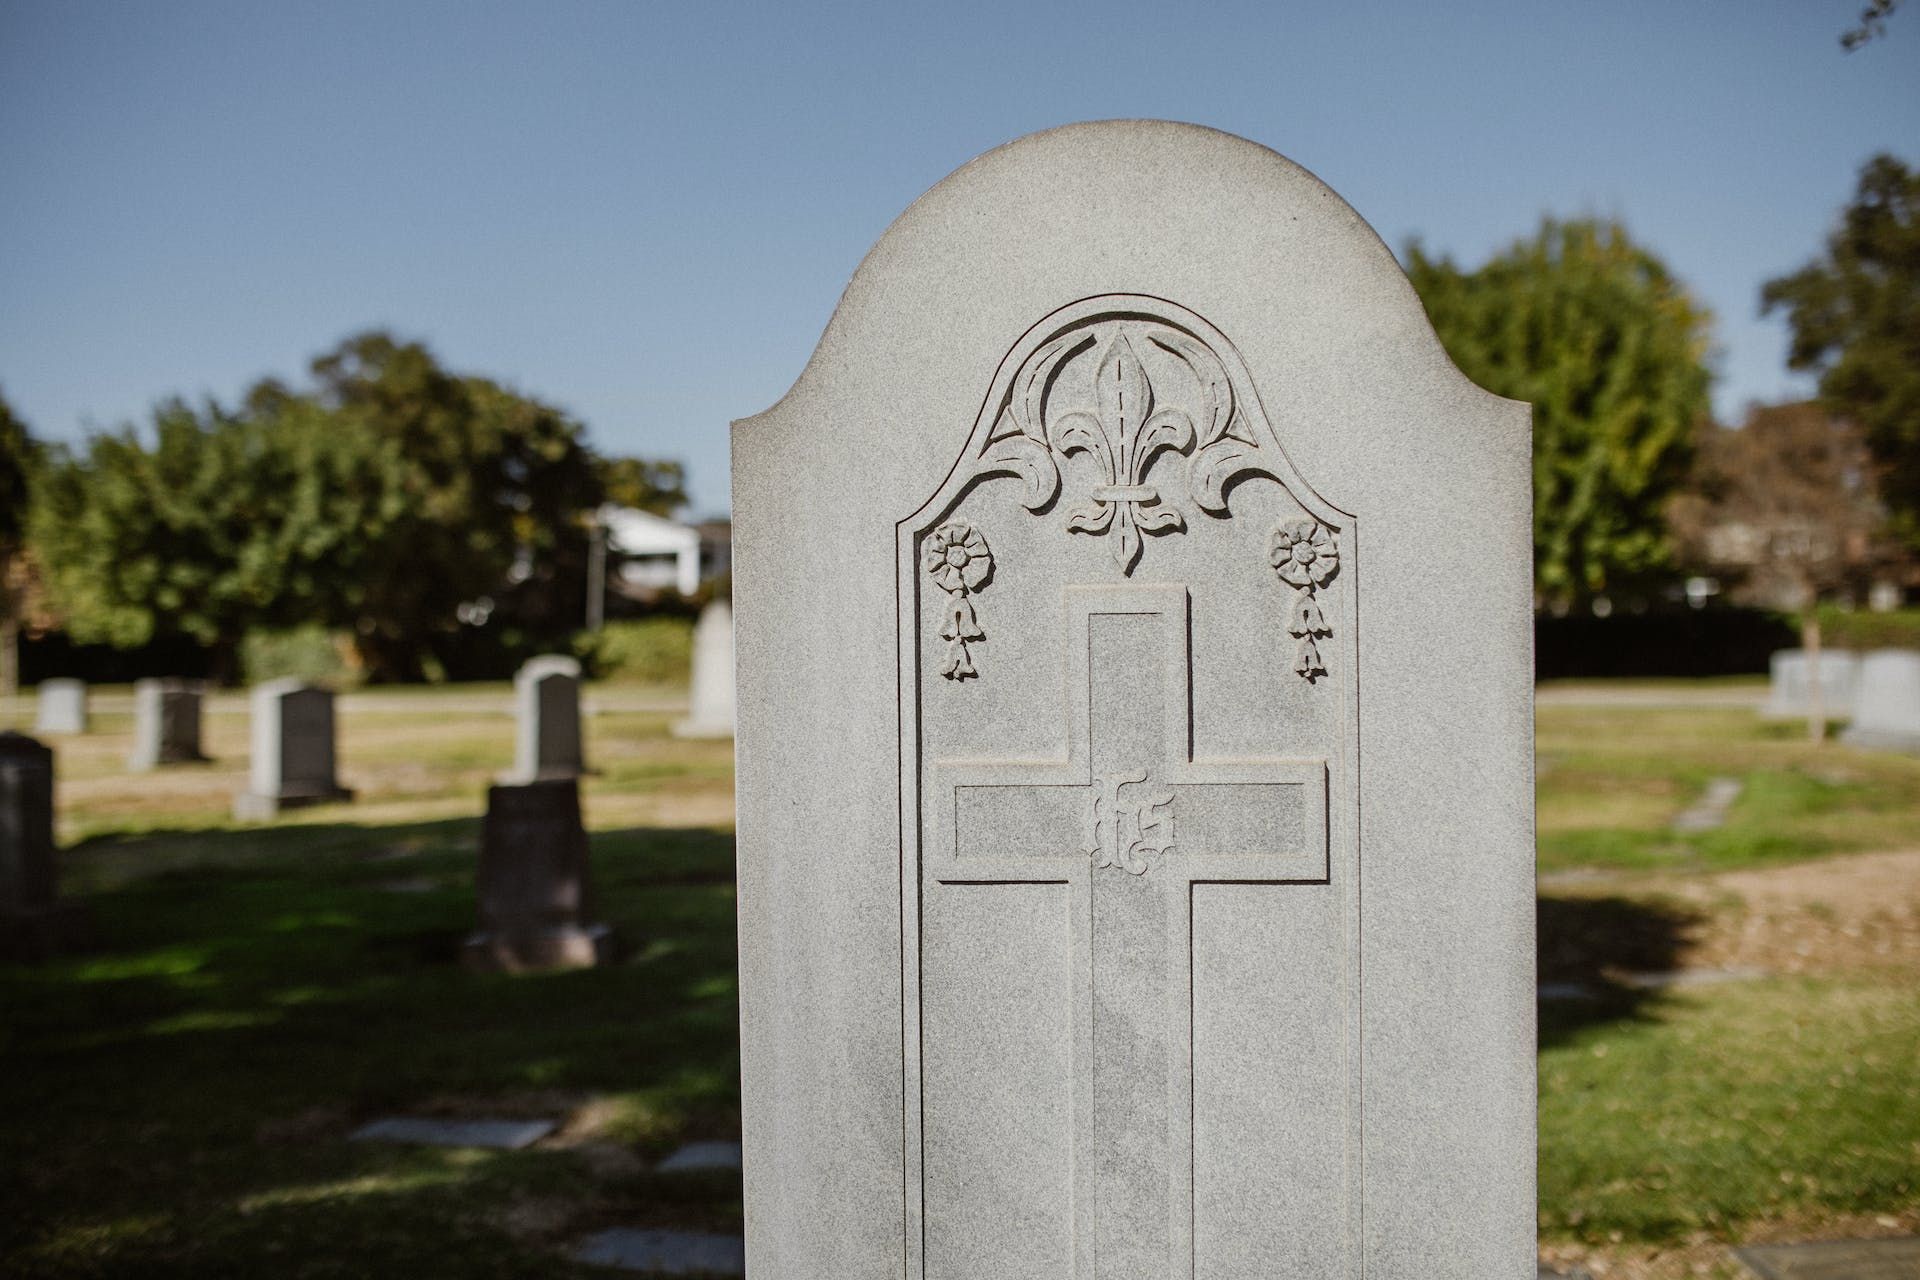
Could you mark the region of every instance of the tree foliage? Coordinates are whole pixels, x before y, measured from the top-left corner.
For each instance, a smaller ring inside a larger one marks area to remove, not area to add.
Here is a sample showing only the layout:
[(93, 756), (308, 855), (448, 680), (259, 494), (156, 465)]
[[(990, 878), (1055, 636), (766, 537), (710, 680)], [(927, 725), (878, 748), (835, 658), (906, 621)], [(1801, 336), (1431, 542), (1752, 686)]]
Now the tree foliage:
[(35, 445), (24, 424), (14, 414), (4, 397), (0, 395), (0, 556), (17, 543), (24, 531), (29, 498), (29, 474), (35, 454)]
[(1846, 30), (1839, 39), (1844, 50), (1851, 52), (1875, 39), (1885, 35), (1887, 20), (1902, 0), (1868, 0), (1854, 26)]
[[(1836, 593), (1864, 589), (1875, 569), (1892, 563), (1884, 538), (1885, 514), (1874, 488), (1871, 459), (1858, 426), (1829, 414), (1816, 402), (1753, 408), (1741, 429), (1710, 427), (1702, 437), (1695, 483), (1673, 503), (1673, 526), (1693, 561), (1795, 600), (1801, 610), (1802, 646), (1816, 665), (1822, 645), (1819, 604)], [(1809, 734), (1816, 742), (1825, 739), (1825, 712), (1818, 680), (1810, 680)]]
[(1816, 401), (1753, 407), (1741, 428), (1710, 427), (1702, 434), (1694, 481), (1672, 503), (1673, 526), (1690, 561), (1723, 576), (1743, 578), (1769, 588), (1769, 596), (1793, 596), (1805, 610), (1836, 594), (1864, 592), (1875, 569), (1891, 563), (1892, 553), (1881, 538), (1886, 516), (1875, 490), (1871, 460), (1860, 429), (1850, 421), (1832, 416)]
[(599, 459), (598, 476), (606, 502), (668, 516), (687, 503), (684, 465), (678, 461), (623, 457)]
[(1672, 548), (1663, 517), (1667, 500), (1688, 473), (1695, 427), (1707, 415), (1710, 374), (1705, 364), (1711, 318), (1659, 260), (1612, 222), (1545, 220), (1538, 232), (1470, 271), (1411, 246), (1408, 271), (1448, 352), (1467, 377), (1495, 392), (1534, 406), (1534, 530), (1537, 589), (1544, 599), (1565, 602), (1643, 583), (1670, 569)]
[(69, 634), (81, 642), (136, 647), (163, 633), (182, 633), (229, 655), (249, 626), (274, 624), (278, 610), (295, 606), (284, 585), (287, 566), (273, 545), (289, 480), (287, 462), (263, 425), (232, 416), (211, 403), (198, 410), (177, 399), (156, 408), (149, 440), (130, 428), (93, 437), (79, 452), (56, 447), (43, 473), (30, 518), (30, 537)]
[[(497, 670), (538, 648), (560, 643), (580, 623), (590, 514), (603, 500), (606, 464), (587, 448), (580, 424), (555, 408), (490, 380), (446, 371), (424, 346), (375, 332), (355, 336), (314, 360), (306, 389), (271, 380), (255, 385), (235, 410), (170, 402), (157, 409), (150, 431), (108, 433), (54, 459), (32, 530), (75, 638), (135, 646), (162, 632), (185, 632), (229, 656), (249, 629), (318, 622), (350, 633), (369, 677), (412, 680), (433, 671)], [(669, 477), (673, 470), (635, 461), (636, 475)]]
[(1871, 159), (1861, 172), (1855, 197), (1828, 238), (1824, 254), (1795, 273), (1766, 283), (1762, 292), (1762, 312), (1784, 309), (1793, 333), (1788, 362), (1795, 369), (1818, 372), (1820, 397), (1830, 411), (1858, 421), (1882, 470), (1881, 489), (1901, 536), (1920, 547), (1920, 174), (1884, 153)]
[(16, 417), (4, 397), (0, 395), (0, 697), (14, 694), (18, 676), (17, 641), (26, 594), (21, 553), (31, 492), (31, 475), (37, 464), (37, 448), (23, 422)]

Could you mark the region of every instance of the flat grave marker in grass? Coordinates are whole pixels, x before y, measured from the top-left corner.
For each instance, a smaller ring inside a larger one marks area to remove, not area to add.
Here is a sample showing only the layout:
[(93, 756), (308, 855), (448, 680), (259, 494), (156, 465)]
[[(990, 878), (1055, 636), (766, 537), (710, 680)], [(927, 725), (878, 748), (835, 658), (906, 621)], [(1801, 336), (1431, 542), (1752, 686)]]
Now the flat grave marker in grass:
[(577, 1248), (572, 1257), (582, 1263), (625, 1270), (670, 1275), (740, 1276), (745, 1272), (745, 1254), (743, 1239), (724, 1235), (651, 1229), (615, 1228), (588, 1237)]
[(736, 1142), (721, 1142), (709, 1141), (686, 1144), (664, 1159), (657, 1167), (657, 1172), (688, 1172), (712, 1170), (736, 1170), (742, 1167), (742, 1145)]
[(1671, 824), (1671, 829), (1679, 834), (1698, 833), (1718, 829), (1725, 824), (1728, 811), (1744, 790), (1744, 784), (1740, 779), (1729, 777), (1715, 777), (1709, 781), (1700, 799), (1694, 804), (1676, 816)]
[(1834, 1241), (1802, 1244), (1751, 1246), (1735, 1250), (1734, 1255), (1762, 1280), (1913, 1280), (1920, 1275), (1920, 1236), (1890, 1239)]
[(520, 1150), (555, 1132), (559, 1123), (551, 1120), (491, 1119), (454, 1119), (427, 1117), (390, 1117), (367, 1124), (351, 1134), (350, 1140), (446, 1147)]

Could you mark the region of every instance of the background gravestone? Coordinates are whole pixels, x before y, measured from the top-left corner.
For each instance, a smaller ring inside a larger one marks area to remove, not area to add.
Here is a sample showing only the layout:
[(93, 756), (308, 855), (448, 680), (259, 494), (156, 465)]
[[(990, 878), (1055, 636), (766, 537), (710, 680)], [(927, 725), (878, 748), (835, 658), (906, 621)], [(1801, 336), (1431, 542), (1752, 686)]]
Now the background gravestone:
[(1872, 652), (1862, 657), (1852, 721), (1840, 738), (1851, 745), (1898, 750), (1920, 750), (1920, 651), (1888, 649)]
[(564, 655), (547, 655), (528, 660), (515, 675), (515, 697), (517, 728), (515, 769), (508, 779), (513, 782), (575, 777), (584, 771), (580, 716), (580, 663)]
[(810, 364), (777, 407), (734, 426), (735, 601), (740, 659), (738, 823), (746, 1232), (755, 1270), (774, 1276), (891, 1275), (1029, 1280), (1486, 1280), (1534, 1273), (1535, 1160), (1530, 439), (1528, 409), (1475, 388), (1449, 362), (1393, 255), (1351, 209), (1309, 174), (1264, 147), (1192, 125), (1123, 121), (1065, 128), (1000, 147), (944, 180), (894, 223), (851, 281)]
[(730, 738), (734, 735), (735, 703), (734, 623), (730, 602), (716, 599), (703, 609), (696, 624), (693, 640), (690, 710), (688, 719), (675, 725), (673, 731), (678, 736), (692, 738)]
[(349, 800), (353, 793), (339, 784), (336, 775), (336, 740), (334, 694), (291, 677), (262, 683), (250, 694), (251, 750), (248, 789), (235, 797), (234, 813), (241, 821), (270, 819), (282, 809)]
[(81, 679), (50, 678), (41, 681), (37, 688), (35, 732), (45, 734), (85, 734), (88, 728), (87, 686)]
[(129, 770), (142, 771), (164, 764), (202, 762), (209, 758), (201, 751), (202, 695), (198, 683), (169, 679), (146, 679), (136, 682), (134, 690), (134, 740), (128, 761)]
[(511, 971), (588, 966), (606, 962), (612, 953), (610, 929), (589, 919), (589, 855), (575, 778), (490, 786), (482, 832), (477, 887), (480, 924), (464, 945), (464, 958), (470, 967)]
[[(1770, 658), (1769, 696), (1763, 714), (1773, 718), (1805, 717), (1810, 711), (1812, 665), (1805, 650), (1776, 651)], [(1823, 650), (1818, 663), (1822, 686), (1823, 712), (1832, 719), (1845, 719), (1853, 715), (1861, 660), (1859, 655), (1846, 650)]]
[(54, 839), (53, 752), (27, 735), (0, 731), (0, 956), (10, 959), (41, 959), (74, 934), (80, 918), (76, 909), (58, 902)]

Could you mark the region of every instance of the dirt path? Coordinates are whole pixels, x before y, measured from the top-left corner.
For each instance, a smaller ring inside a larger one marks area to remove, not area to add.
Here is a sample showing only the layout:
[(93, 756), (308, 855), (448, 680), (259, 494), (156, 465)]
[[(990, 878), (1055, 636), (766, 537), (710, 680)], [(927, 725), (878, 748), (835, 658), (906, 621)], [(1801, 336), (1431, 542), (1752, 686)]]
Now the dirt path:
[(1900, 850), (1839, 857), (1775, 868), (1726, 872), (1666, 884), (1665, 891), (1698, 905), (1707, 916), (1686, 959), (1690, 966), (1734, 969), (1752, 966), (1783, 974), (1848, 969), (1920, 966), (1920, 850)]

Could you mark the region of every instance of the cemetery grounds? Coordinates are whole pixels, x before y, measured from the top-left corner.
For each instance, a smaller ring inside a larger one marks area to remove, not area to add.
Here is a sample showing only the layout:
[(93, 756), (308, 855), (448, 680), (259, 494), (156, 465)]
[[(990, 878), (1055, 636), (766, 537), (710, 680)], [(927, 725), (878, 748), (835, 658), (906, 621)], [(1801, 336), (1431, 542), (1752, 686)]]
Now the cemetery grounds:
[[(524, 1277), (608, 1274), (566, 1260), (569, 1245), (610, 1225), (738, 1232), (742, 1197), (736, 1172), (662, 1173), (654, 1165), (683, 1142), (738, 1138), (731, 744), (674, 740), (675, 690), (590, 688), (585, 815), (592, 830), (598, 909), (626, 944), (620, 963), (601, 970), (521, 977), (464, 973), (455, 950), (473, 922), (472, 882), (484, 785), (511, 762), (513, 732), (504, 685), (356, 693), (339, 708), (341, 775), (358, 800), (245, 827), (227, 818), (246, 765), (244, 700), (217, 696), (205, 720), (210, 765), (125, 774), (131, 717), (104, 696), (89, 736), (57, 739), (64, 888), (91, 913), (93, 946), (44, 965), (0, 967), (0, 1272), (12, 1276)], [(1920, 759), (1807, 744), (1803, 727), (1759, 720), (1757, 685), (1616, 686), (1548, 691), (1538, 712), (1540, 923), (1540, 1223), (1544, 1256), (1610, 1277), (1735, 1276), (1726, 1243), (1920, 1232)], [(556, 1134), (520, 1152), (412, 1147), (347, 1140), (360, 1124), (391, 1114), (559, 1119)], [(1741, 783), (1716, 826), (1672, 829), (1719, 778)]]

